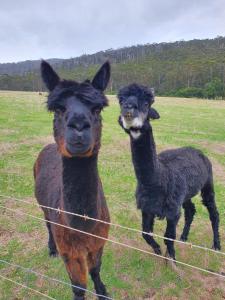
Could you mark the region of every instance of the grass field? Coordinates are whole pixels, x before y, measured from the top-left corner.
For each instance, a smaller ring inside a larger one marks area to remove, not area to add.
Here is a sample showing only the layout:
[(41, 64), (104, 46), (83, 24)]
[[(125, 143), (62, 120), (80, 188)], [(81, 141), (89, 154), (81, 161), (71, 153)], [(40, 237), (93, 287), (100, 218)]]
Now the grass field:
[[(177, 266), (183, 273), (181, 277), (161, 259), (113, 244), (107, 242), (103, 258), (102, 277), (107, 286), (111, 296), (115, 299), (135, 300), (142, 299), (225, 299), (225, 281), (214, 276), (205, 274), (182, 266)], [(0, 92), (0, 194), (21, 198), (34, 203), (32, 167), (38, 153), (44, 145), (52, 141), (52, 115), (45, 111), (45, 96), (40, 96), (36, 93), (14, 92)], [(161, 115), (161, 119), (153, 122), (155, 140), (158, 151), (170, 148), (188, 145), (200, 148), (211, 158), (214, 170), (216, 198), (221, 220), (220, 232), (223, 252), (225, 249), (225, 102), (189, 99), (157, 98), (155, 105)], [(129, 139), (117, 124), (119, 109), (114, 97), (110, 97), (110, 107), (106, 108), (103, 114), (104, 122), (102, 145), (99, 162), (99, 169), (111, 215), (112, 222), (139, 229), (141, 225), (140, 211), (136, 210), (134, 194), (136, 183), (131, 162)], [(63, 263), (60, 258), (49, 259), (47, 248), (47, 233), (45, 224), (36, 220), (10, 212), (0, 208), (0, 258), (35, 270), (50, 276), (69, 282)], [(0, 274), (27, 285), (59, 300), (70, 300), (72, 295), (70, 287), (29, 274), (15, 267), (9, 267), (0, 262)], [(215, 254), (176, 244), (177, 259), (187, 263), (218, 272), (225, 272), (225, 256)], [(190, 232), (189, 241), (195, 244), (211, 247), (212, 235), (210, 223), (206, 209), (202, 204), (199, 195), (194, 201), (198, 210)], [(0, 279), (0, 300), (41, 299), (45, 298), (6, 281)], [(147, 250), (151, 250), (139, 234), (111, 227), (110, 238)], [(0, 196), (0, 205), (19, 210), (42, 217), (41, 211), (34, 205), (21, 204)], [(165, 228), (165, 221), (156, 221), (155, 233), (163, 235)], [(183, 224), (183, 218), (181, 218), (177, 230), (179, 237)], [(159, 240), (164, 252), (165, 248), (163, 241)], [(88, 289), (94, 290), (90, 280)], [(94, 296), (87, 295), (87, 299), (94, 299)]]

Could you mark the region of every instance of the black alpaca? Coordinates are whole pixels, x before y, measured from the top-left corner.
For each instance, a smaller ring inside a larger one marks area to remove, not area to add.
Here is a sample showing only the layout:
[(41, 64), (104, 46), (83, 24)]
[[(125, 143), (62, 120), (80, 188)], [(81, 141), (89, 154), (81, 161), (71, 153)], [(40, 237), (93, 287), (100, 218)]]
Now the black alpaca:
[[(119, 118), (119, 123), (122, 127), (130, 136), (130, 140), (133, 163), (137, 180), (137, 187), (136, 194), (137, 206), (142, 212), (142, 221), (143, 231), (148, 232), (153, 232), (154, 220), (155, 217), (162, 219), (166, 218), (167, 222), (166, 232), (164, 236), (172, 239), (176, 239), (176, 226), (180, 217), (181, 207), (183, 206), (185, 214), (185, 225), (180, 239), (186, 242), (195, 212), (195, 207), (191, 200), (200, 190), (201, 192), (203, 203), (208, 209), (214, 235), (213, 248), (220, 250), (220, 242), (218, 229), (219, 225), (219, 216), (215, 202), (211, 161), (199, 150), (189, 147), (185, 147), (177, 149), (164, 151), (157, 156), (150, 119), (157, 119), (160, 117), (157, 111), (151, 107), (154, 101), (154, 96), (151, 90), (144, 86), (132, 84), (120, 90), (118, 96), (121, 109), (121, 114)], [(153, 237), (147, 234), (143, 234), (144, 239), (153, 249), (155, 253), (161, 254), (160, 247)], [(175, 259), (174, 242), (166, 239), (164, 241), (167, 247), (167, 253), (171, 258)]]

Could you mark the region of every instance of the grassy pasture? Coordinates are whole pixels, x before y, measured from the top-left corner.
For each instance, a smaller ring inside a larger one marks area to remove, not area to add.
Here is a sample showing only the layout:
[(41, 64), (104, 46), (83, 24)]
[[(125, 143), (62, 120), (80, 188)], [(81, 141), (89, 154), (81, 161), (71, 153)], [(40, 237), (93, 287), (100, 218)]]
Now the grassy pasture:
[[(213, 276), (204, 274), (186, 267), (179, 266), (183, 273), (181, 277), (161, 260), (152, 256), (109, 243), (107, 242), (103, 258), (102, 277), (111, 295), (115, 299), (217, 299), (225, 299), (225, 282)], [(45, 95), (40, 96), (36, 93), (14, 92), (0, 92), (0, 194), (22, 198), (34, 204), (32, 167), (39, 151), (46, 144), (52, 141), (52, 115), (45, 111)], [(202, 149), (212, 160), (214, 171), (216, 196), (221, 220), (220, 232), (223, 251), (225, 251), (224, 235), (225, 231), (225, 102), (189, 99), (157, 98), (154, 106), (160, 111), (161, 119), (153, 122), (155, 139), (158, 151), (170, 148), (189, 145)], [(120, 128), (117, 123), (119, 109), (114, 97), (110, 97), (110, 107), (106, 108), (103, 114), (104, 122), (102, 145), (99, 162), (99, 168), (107, 200), (110, 210), (112, 222), (139, 229), (141, 223), (140, 212), (136, 210), (134, 194), (136, 184), (130, 155), (129, 138)], [(47, 248), (47, 233), (45, 224), (31, 218), (17, 215), (0, 208), (0, 258), (33, 269), (42, 273), (65, 281), (69, 281), (61, 258), (49, 259)], [(71, 299), (71, 289), (61, 284), (52, 282), (9, 266), (0, 263), (0, 274), (27, 285), (59, 300)], [(176, 245), (177, 259), (187, 263), (219, 272), (225, 272), (225, 256), (206, 252), (185, 246)], [(195, 200), (197, 213), (191, 229), (189, 240), (195, 244), (211, 247), (212, 237), (211, 228), (207, 212), (198, 195)], [(0, 279), (0, 300), (45, 299), (6, 281)], [(111, 227), (110, 238), (144, 249), (150, 250), (142, 237), (135, 233)], [(42, 218), (42, 213), (36, 206), (21, 204), (0, 196), (0, 204), (11, 208), (21, 210)], [(156, 221), (155, 233), (163, 235), (165, 228), (165, 221)], [(179, 237), (183, 224), (183, 218), (181, 218), (177, 230)], [(165, 248), (163, 241), (159, 240), (164, 252)], [(88, 289), (94, 289), (91, 280)], [(87, 299), (94, 299), (94, 296), (87, 295)]]

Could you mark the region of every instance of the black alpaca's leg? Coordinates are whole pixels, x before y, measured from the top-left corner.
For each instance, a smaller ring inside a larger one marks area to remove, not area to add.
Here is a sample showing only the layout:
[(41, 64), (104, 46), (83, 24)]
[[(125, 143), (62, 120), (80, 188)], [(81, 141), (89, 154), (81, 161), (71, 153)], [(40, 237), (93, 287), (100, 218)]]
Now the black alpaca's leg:
[(195, 206), (191, 201), (191, 199), (190, 199), (184, 203), (183, 204), (185, 219), (185, 223), (182, 234), (181, 235), (180, 240), (185, 241), (187, 241), (188, 236), (190, 229), (190, 227), (194, 218), (194, 216), (196, 212)]
[[(153, 231), (154, 221), (154, 217), (156, 217), (152, 214), (148, 214), (142, 211), (142, 230), (145, 232), (152, 233)], [(160, 255), (161, 254), (161, 250), (159, 245), (154, 239), (152, 236), (144, 233), (142, 233), (142, 235), (145, 240), (153, 249), (155, 253)]]
[[(175, 239), (176, 239), (176, 228), (179, 218), (179, 216), (178, 216), (173, 219), (167, 219), (167, 224), (166, 231), (164, 235), (166, 238)], [(164, 242), (166, 244), (167, 248), (167, 252), (169, 256), (175, 260), (175, 256), (174, 241), (172, 241), (165, 239)]]
[(49, 237), (48, 244), (49, 252), (49, 256), (54, 257), (55, 257), (59, 254), (58, 253), (54, 239), (51, 229), (51, 224), (47, 222), (46, 221), (47, 230), (48, 228)]
[[(101, 259), (103, 251), (103, 248), (101, 248), (101, 249), (98, 253), (96, 259), (96, 266), (91, 269), (90, 272), (91, 277), (94, 283), (94, 286), (97, 294), (100, 295), (104, 296), (108, 296), (108, 294), (106, 290), (106, 288), (101, 279), (100, 275), (101, 263)], [(98, 299), (101, 300), (105, 299), (105, 297), (98, 296)]]
[(215, 200), (215, 196), (213, 184), (214, 183), (210, 182), (205, 185), (201, 192), (203, 203), (206, 207), (209, 213), (211, 223), (213, 231), (213, 238), (214, 236), (213, 243), (213, 248), (216, 250), (220, 250), (221, 248), (220, 244), (219, 229), (219, 214), (216, 205)]

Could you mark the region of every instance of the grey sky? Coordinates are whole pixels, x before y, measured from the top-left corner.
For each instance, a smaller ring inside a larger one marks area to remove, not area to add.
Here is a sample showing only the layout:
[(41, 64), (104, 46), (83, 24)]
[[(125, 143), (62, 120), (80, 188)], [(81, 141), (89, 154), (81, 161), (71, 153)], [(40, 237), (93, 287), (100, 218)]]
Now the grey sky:
[(131, 45), (167, 41), (186, 40), (196, 38), (210, 38), (225, 34), (225, 0), (191, 0), (187, 1), (177, 0), (115, 0), (111, 1), (103, 0), (32, 0), (0, 0), (0, 62), (8, 62), (44, 58), (66, 58), (78, 56), (85, 53), (90, 53), (111, 48), (117, 48)]

